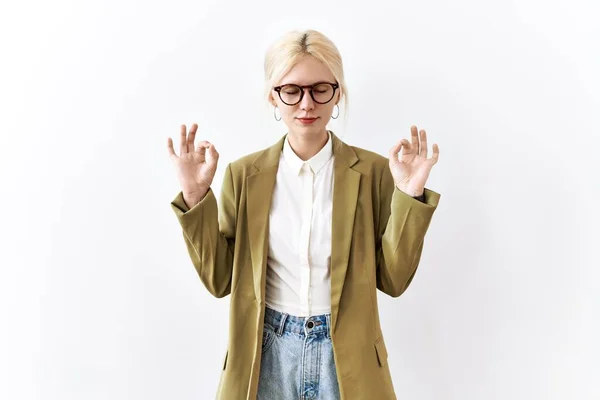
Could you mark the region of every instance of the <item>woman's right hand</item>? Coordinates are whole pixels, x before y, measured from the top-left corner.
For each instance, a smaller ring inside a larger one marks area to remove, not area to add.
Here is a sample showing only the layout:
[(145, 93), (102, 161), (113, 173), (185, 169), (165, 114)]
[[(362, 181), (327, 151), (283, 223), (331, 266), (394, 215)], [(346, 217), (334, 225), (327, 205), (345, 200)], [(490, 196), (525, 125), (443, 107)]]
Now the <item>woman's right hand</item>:
[(169, 156), (175, 165), (178, 179), (181, 186), (184, 199), (189, 206), (192, 207), (191, 203), (196, 203), (200, 201), (208, 191), (211, 185), (217, 169), (219, 155), (213, 144), (207, 141), (201, 141), (195, 149), (194, 142), (198, 125), (193, 123), (188, 136), (186, 133), (186, 126), (181, 124), (180, 147), (180, 154), (178, 157), (174, 150), (172, 138), (168, 137), (168, 146)]

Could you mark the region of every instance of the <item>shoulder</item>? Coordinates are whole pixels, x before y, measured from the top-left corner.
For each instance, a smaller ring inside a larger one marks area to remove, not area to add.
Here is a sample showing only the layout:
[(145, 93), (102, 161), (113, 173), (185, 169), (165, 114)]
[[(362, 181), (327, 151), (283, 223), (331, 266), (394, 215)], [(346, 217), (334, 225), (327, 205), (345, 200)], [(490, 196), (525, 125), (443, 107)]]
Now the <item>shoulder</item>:
[(361, 173), (379, 177), (388, 169), (389, 162), (388, 158), (380, 154), (370, 150), (356, 146), (348, 146), (356, 155), (359, 161), (352, 168), (361, 172)]
[(242, 156), (230, 162), (231, 169), (239, 170), (245, 170), (251, 167), (254, 163), (262, 154), (266, 149), (261, 149), (263, 150), (256, 151), (252, 153)]
[(364, 162), (378, 165), (379, 166), (387, 164), (388, 159), (382, 155), (373, 151), (369, 150), (356, 146), (349, 146), (356, 154), (359, 159)]
[(379, 203), (378, 197), (394, 186), (390, 184), (393, 180), (389, 166), (389, 159), (377, 152), (356, 146), (346, 145), (356, 155), (357, 161), (351, 168), (362, 175), (365, 190), (369, 188), (376, 204)]
[[(242, 156), (229, 162), (227, 166), (234, 180), (236, 179), (245, 179), (245, 177), (254, 173), (257, 171), (257, 161), (262, 158), (261, 162), (262, 162), (269, 152), (273, 153), (272, 148), (266, 148)], [(271, 154), (271, 159), (273, 158)]]

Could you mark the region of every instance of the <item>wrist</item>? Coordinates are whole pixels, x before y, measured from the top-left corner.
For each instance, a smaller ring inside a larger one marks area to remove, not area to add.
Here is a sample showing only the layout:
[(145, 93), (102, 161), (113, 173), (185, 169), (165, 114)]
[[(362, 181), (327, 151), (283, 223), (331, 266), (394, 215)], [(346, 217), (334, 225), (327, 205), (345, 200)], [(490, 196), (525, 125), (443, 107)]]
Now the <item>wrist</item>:
[(411, 188), (405, 187), (407, 186), (396, 185), (396, 188), (399, 190), (412, 197), (420, 197), (424, 195), (424, 189), (419, 189)]
[(208, 191), (202, 191), (204, 192), (184, 193), (183, 194), (183, 199), (190, 209), (194, 207), (196, 205), (205, 197)]

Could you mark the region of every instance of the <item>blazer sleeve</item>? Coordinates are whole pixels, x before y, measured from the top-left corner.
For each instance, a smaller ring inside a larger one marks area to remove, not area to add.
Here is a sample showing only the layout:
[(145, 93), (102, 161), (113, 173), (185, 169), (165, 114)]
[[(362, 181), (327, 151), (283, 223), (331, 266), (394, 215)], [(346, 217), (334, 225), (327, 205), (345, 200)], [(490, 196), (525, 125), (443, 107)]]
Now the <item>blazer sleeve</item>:
[(188, 253), (201, 281), (211, 294), (219, 299), (230, 294), (235, 242), (236, 218), (235, 194), (231, 167), (228, 163), (224, 176), (219, 207), (214, 192), (210, 189), (202, 200), (190, 209), (183, 199), (183, 193), (179, 192), (171, 204), (181, 226)]
[(421, 202), (398, 189), (395, 185), (389, 168), (386, 164), (382, 174), (380, 186), (380, 207), (377, 237), (377, 267), (376, 272), (377, 288), (383, 292), (393, 297), (398, 297), (408, 288), (414, 276), (420, 261), (425, 236), (441, 196), (437, 193), (426, 188), (424, 192), (425, 201)]

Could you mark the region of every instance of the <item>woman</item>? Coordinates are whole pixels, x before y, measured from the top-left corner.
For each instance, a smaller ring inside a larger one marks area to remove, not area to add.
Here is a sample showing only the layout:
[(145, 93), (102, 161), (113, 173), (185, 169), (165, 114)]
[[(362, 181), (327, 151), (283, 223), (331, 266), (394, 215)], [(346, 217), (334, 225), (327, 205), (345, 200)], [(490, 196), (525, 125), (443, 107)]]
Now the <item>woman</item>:
[(426, 131), (411, 127), (411, 141), (402, 139), (390, 149), (389, 158), (345, 143), (325, 127), (339, 112), (339, 104), (346, 94), (341, 56), (333, 43), (318, 31), (290, 32), (270, 48), (265, 59), (267, 98), (274, 108), (275, 119), (285, 122), (287, 133), (272, 146), (227, 164), (219, 204), (210, 187), (217, 168), (219, 154), (210, 142), (202, 141), (195, 145), (196, 124), (186, 133), (185, 125), (181, 127), (180, 156), (175, 155), (172, 139), (168, 139), (169, 154), (175, 165), (182, 189), (171, 204), (181, 226), (189, 255), (205, 287), (217, 298), (231, 294), (229, 337), (218, 394), (218, 399), (396, 399), (387, 362), (387, 352), (379, 320), (376, 288), (393, 297), (400, 296), (410, 284), (419, 263), (425, 235), (441, 195), (424, 187), (432, 167), (438, 161), (439, 149), (434, 143), (432, 158), (427, 157)]

